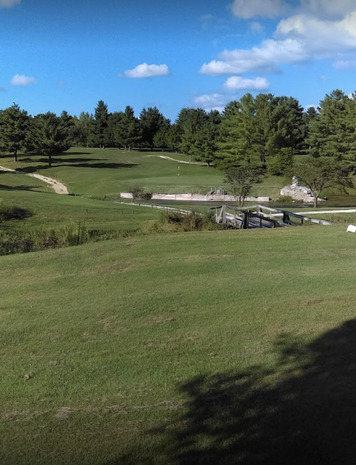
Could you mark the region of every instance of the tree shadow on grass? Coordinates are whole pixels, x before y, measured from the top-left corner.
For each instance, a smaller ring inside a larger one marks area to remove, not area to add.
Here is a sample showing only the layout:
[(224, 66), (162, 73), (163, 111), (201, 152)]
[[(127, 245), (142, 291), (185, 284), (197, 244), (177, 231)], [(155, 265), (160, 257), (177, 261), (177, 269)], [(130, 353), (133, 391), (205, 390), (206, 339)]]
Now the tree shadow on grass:
[(39, 165), (22, 167), (19, 171), (28, 174), (35, 173), (41, 170), (45, 170), (51, 168), (59, 167), (82, 168), (102, 168), (111, 169), (130, 168), (137, 167), (139, 164), (119, 163), (72, 163), (74, 164), (63, 163), (59, 164), (60, 160), (54, 159), (52, 161), (51, 167), (47, 165)]
[(29, 186), (24, 185), (10, 186), (0, 184), (0, 190), (11, 191), (17, 191), (15, 190), (24, 191), (35, 191), (41, 188), (39, 187), (41, 186)]
[[(81, 157), (71, 158), (67, 157), (61, 158), (57, 156), (54, 155), (52, 159), (53, 164), (54, 163), (73, 163), (92, 162), (105, 160), (105, 158), (89, 158)], [(37, 158), (33, 159), (29, 158), (19, 159), (20, 162), (31, 163), (43, 163), (48, 164), (48, 157), (45, 157), (41, 158)]]
[[(200, 376), (181, 385), (179, 389), (188, 398), (185, 412), (175, 421), (152, 430), (141, 436), (142, 451), (138, 440), (135, 450), (105, 465), (161, 464), (180, 465), (241, 465), (264, 464), (284, 465), (295, 464), (351, 464), (356, 462), (356, 320), (352, 320), (327, 333), (309, 345), (304, 344), (288, 335), (279, 338), (274, 345), (280, 359), (275, 368), (269, 371), (258, 365), (240, 373), (222, 373), (211, 376)], [(150, 450), (144, 450), (146, 435), (159, 437), (160, 446)]]

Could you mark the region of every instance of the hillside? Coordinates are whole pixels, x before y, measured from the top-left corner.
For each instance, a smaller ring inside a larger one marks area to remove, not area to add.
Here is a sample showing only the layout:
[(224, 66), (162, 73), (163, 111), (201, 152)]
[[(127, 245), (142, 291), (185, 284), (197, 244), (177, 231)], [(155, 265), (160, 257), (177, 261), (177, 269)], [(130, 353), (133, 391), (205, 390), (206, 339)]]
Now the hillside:
[[(279, 453), (281, 463), (308, 463), (305, 454), (320, 443), (331, 458), (350, 437), (333, 422), (341, 409), (351, 423), (355, 417), (350, 399), (353, 389), (354, 310), (353, 305), (356, 247), (354, 235), (346, 234), (342, 226), (250, 231), (195, 233), (128, 238), (69, 248), (0, 258), (2, 297), (0, 306), (2, 371), (1, 384), (1, 464), (142, 464), (255, 463), (257, 449), (265, 464)], [(291, 438), (290, 424), (299, 434), (304, 446), (293, 459), (286, 445)], [(348, 458), (354, 453), (354, 443), (351, 439), (342, 452)], [(273, 435), (274, 449), (267, 446)], [(350, 343), (346, 359), (343, 348)]]

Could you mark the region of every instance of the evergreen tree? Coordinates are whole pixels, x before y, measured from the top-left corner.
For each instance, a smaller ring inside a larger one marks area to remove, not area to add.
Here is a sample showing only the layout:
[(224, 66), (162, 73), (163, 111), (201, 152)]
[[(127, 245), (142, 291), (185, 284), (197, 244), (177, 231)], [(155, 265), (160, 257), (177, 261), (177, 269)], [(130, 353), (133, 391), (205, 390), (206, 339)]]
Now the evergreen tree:
[(75, 116), (73, 119), (72, 138), (73, 136), (73, 145), (87, 147), (90, 145), (91, 137), (91, 133), (94, 127), (94, 123), (93, 116), (86, 112), (81, 112), (79, 118)]
[(217, 145), (217, 140), (219, 132), (219, 127), (221, 123), (221, 114), (217, 111), (212, 111), (208, 114), (208, 118), (206, 124), (202, 126), (200, 130), (197, 134), (194, 153), (194, 159), (204, 162), (209, 166), (214, 162), (218, 146)]
[(30, 119), (26, 111), (20, 109), (19, 105), (14, 103), (12, 106), (0, 112), (0, 145), (1, 149), (13, 154), (15, 162), (17, 160), (19, 151), (28, 147), (29, 143), (29, 127)]
[(142, 142), (143, 146), (148, 146), (152, 150), (155, 145), (155, 136), (161, 128), (169, 126), (170, 122), (162, 115), (156, 107), (146, 109), (145, 108), (141, 111), (139, 119), (141, 132), (142, 136)]
[(116, 139), (118, 141), (120, 141), (120, 145), (122, 145), (130, 151), (132, 147), (136, 146), (140, 143), (141, 139), (141, 135), (140, 126), (139, 120), (135, 117), (133, 108), (129, 106), (126, 106), (125, 111), (121, 115), (115, 127)]
[(105, 148), (106, 145), (108, 145), (108, 135), (107, 131), (108, 125), (108, 117), (109, 117), (107, 104), (105, 104), (103, 100), (100, 100), (97, 105), (94, 116), (93, 124), (93, 128), (91, 136), (91, 145), (101, 148)]
[(254, 99), (251, 94), (246, 94), (237, 102), (231, 102), (225, 109), (223, 113), (218, 145), (217, 160), (222, 166), (241, 166), (248, 165), (265, 167), (266, 162), (272, 157), (284, 158), (285, 163), (281, 163), (280, 167), (288, 165), (294, 153), (301, 148), (303, 137), (303, 111), (296, 99), (284, 97), (275, 97), (271, 94), (260, 94)]
[(31, 127), (33, 148), (38, 153), (43, 154), (48, 156), (48, 163), (51, 168), (52, 163), (52, 156), (56, 154), (60, 153), (69, 149), (71, 145), (70, 135), (67, 127), (64, 126), (62, 120), (53, 113), (49, 112), (42, 114), (37, 115), (33, 118)]
[(319, 113), (313, 120), (310, 125), (310, 135), (308, 141), (311, 153), (314, 157), (323, 156), (334, 157), (340, 160), (344, 158), (346, 154), (355, 156), (356, 152), (355, 142), (356, 140), (356, 106), (354, 100), (351, 99), (340, 90), (334, 90), (332, 93), (327, 95), (321, 102), (319, 108)]
[(180, 141), (179, 148), (182, 153), (189, 155), (192, 160), (193, 155), (197, 155), (198, 151), (197, 143), (199, 138), (199, 134), (206, 126), (208, 120), (208, 116), (206, 112), (202, 109), (183, 108), (180, 112), (178, 116), (176, 124), (178, 130), (180, 134)]

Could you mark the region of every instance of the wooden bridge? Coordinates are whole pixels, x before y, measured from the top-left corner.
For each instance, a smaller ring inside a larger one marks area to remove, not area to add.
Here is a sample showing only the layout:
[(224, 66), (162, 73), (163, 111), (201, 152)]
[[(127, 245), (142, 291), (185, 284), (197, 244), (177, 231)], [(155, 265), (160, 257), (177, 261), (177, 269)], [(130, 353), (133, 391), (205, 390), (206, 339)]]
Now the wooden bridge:
[(215, 211), (215, 216), (217, 224), (225, 224), (237, 229), (264, 228), (271, 228), (302, 225), (306, 222), (308, 222), (325, 225), (332, 225), (328, 221), (311, 218), (307, 216), (279, 209), (270, 208), (262, 205), (258, 205), (247, 208), (239, 208), (227, 205), (223, 205), (218, 207), (212, 207)]

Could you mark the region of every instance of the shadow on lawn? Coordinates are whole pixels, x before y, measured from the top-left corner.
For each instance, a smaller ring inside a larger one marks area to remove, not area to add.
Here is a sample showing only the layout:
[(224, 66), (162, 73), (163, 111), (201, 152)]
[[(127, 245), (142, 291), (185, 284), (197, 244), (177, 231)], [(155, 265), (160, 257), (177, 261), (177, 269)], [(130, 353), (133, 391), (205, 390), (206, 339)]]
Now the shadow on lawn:
[(40, 186), (24, 186), (26, 185), (9, 186), (0, 184), (0, 190), (11, 191), (17, 191), (15, 190), (24, 191), (35, 191), (40, 188), (38, 187)]
[(150, 437), (158, 437), (160, 445), (153, 450), (144, 450), (145, 436), (141, 438), (142, 448), (110, 462), (105, 465), (148, 465), (167, 464), (176, 465), (289, 464), (355, 464), (356, 450), (356, 320), (352, 320), (329, 332), (309, 345), (305, 345), (287, 335), (276, 340), (276, 350), (279, 355), (279, 360), (275, 370), (267, 371), (257, 366), (240, 373), (224, 373), (212, 376), (200, 376), (184, 384), (180, 388), (187, 398), (185, 413), (173, 422), (144, 434)]
[(58, 166), (62, 167), (66, 167), (97, 168), (115, 169), (124, 168), (128, 168), (137, 167), (139, 164), (121, 163), (90, 163), (76, 162), (71, 164), (67, 162), (71, 160), (59, 159), (53, 158), (51, 167), (47, 165), (39, 165), (22, 167), (20, 170), (21, 171), (28, 174), (30, 173), (34, 173), (40, 170), (45, 170), (49, 168), (54, 168)]

